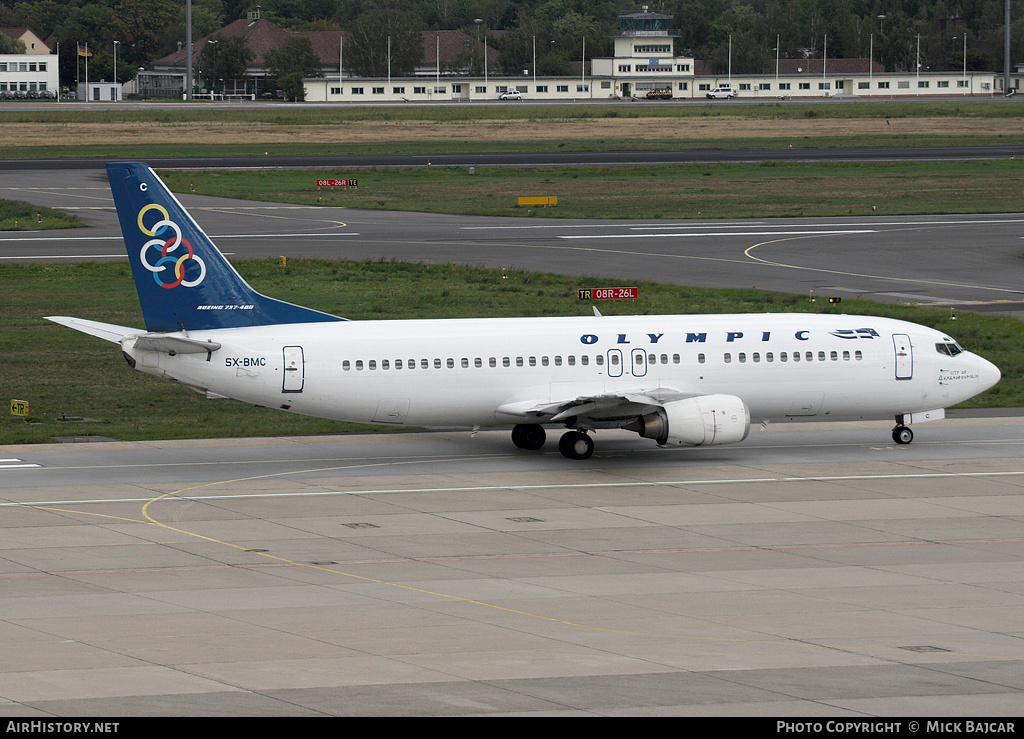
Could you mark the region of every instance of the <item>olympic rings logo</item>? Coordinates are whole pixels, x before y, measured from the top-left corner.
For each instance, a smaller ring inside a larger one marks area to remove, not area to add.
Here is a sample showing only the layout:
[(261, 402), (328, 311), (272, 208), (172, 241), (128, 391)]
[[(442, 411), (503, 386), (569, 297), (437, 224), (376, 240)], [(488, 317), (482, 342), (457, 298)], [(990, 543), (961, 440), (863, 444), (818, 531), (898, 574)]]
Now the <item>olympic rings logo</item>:
[[(143, 234), (153, 237), (144, 244), (140, 252), (140, 258), (143, 266), (152, 273), (156, 284), (163, 288), (171, 289), (180, 286), (191, 288), (202, 283), (206, 275), (206, 265), (200, 257), (194, 254), (191, 244), (182, 237), (180, 226), (169, 219), (168, 211), (159, 204), (149, 203), (139, 211), (137, 219), (138, 227)], [(185, 280), (185, 263), (190, 260), (194, 261), (200, 268), (199, 276), (192, 280)], [(146, 227), (144, 218), (149, 211), (155, 211), (162, 217), (150, 227)], [(187, 252), (177, 255), (171, 254), (183, 246)], [(150, 249), (156, 252), (153, 256), (155, 263), (150, 261)], [(170, 268), (171, 274), (162, 276)], [(164, 281), (168, 277), (173, 277), (172, 281)]]

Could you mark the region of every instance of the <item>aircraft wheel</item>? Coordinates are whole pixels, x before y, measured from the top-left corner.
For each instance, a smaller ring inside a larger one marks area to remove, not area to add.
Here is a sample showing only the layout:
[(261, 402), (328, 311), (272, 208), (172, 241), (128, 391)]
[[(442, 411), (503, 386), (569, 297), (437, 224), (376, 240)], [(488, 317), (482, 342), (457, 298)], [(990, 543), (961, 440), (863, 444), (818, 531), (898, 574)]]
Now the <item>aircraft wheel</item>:
[(914, 436), (913, 432), (909, 427), (903, 426), (896, 426), (892, 432), (892, 437), (895, 443), (902, 445), (910, 444), (913, 440)]
[(517, 448), (534, 451), (541, 449), (546, 441), (546, 433), (543, 427), (538, 424), (516, 424), (512, 430), (512, 439), (513, 443)]
[(586, 460), (591, 456), (594, 450), (594, 444), (592, 439), (585, 433), (578, 431), (569, 431), (560, 438), (559, 445), (559, 450), (562, 455), (568, 459), (581, 460)]

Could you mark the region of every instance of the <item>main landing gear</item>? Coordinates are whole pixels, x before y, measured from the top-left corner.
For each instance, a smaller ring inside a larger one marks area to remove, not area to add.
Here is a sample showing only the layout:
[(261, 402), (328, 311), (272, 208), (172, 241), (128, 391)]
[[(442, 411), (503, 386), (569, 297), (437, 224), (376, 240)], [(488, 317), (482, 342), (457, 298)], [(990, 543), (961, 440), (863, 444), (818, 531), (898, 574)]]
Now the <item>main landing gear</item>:
[(559, 450), (562, 455), (568, 459), (581, 460), (586, 460), (593, 454), (594, 448), (594, 443), (588, 434), (582, 431), (575, 430), (571, 430), (562, 435), (559, 441)]
[[(588, 459), (594, 452), (594, 443), (590, 436), (583, 431), (571, 430), (563, 434), (559, 441), (559, 452), (568, 459), (581, 460)], [(544, 427), (538, 424), (517, 424), (512, 428), (511, 436), (513, 444), (518, 448), (533, 451), (541, 450), (546, 440), (546, 433)]]
[(914, 438), (914, 434), (910, 427), (904, 425), (904, 418), (901, 414), (895, 417), (896, 425), (892, 431), (892, 438), (895, 443), (901, 445), (906, 445), (911, 443)]

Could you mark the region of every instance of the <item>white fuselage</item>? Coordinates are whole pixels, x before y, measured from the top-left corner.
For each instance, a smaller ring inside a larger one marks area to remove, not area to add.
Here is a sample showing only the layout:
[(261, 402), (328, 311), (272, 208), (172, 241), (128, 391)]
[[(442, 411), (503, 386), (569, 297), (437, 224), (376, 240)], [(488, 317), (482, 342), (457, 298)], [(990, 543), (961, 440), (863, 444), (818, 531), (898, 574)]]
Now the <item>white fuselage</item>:
[(956, 343), (936, 330), (905, 322), (861, 316), (800, 314), (707, 315), (375, 321), (277, 325), (189, 332), (190, 339), (217, 341), (222, 347), (209, 354), (177, 354), (136, 350), (130, 338), (121, 342), (140, 370), (179, 381), (220, 396), (308, 415), (353, 422), (416, 425), (478, 425), (521, 422), (520, 408), (584, 396), (670, 389), (681, 393), (735, 395), (747, 404), (752, 420), (797, 417), (828, 419), (884, 418), (948, 407), (979, 393), (999, 379), (997, 368), (969, 351), (952, 355), (938, 351), (937, 344)]

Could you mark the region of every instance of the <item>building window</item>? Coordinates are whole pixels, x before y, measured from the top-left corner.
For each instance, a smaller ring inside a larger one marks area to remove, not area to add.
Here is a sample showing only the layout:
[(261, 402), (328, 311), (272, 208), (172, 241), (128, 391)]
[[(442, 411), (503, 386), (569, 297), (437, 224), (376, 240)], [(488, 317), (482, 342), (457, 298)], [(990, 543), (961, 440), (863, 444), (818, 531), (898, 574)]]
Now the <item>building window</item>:
[(568, 85), (558, 85), (557, 88), (557, 92), (567, 92), (570, 90), (569, 89)]
[(751, 84), (749, 83), (740, 83), (738, 88), (742, 91), (750, 91), (751, 89)]
[(622, 64), (618, 65), (618, 71), (621, 72), (625, 72), (627, 73), (632, 71), (631, 68), (632, 65), (628, 64)]
[(771, 90), (771, 84), (769, 83), (759, 83), (758, 88), (760, 90)]
[[(611, 85), (611, 81), (602, 81), (601, 84), (601, 88), (604, 89), (610, 89)], [(541, 92), (540, 87), (538, 87), (538, 92)]]
[(546, 85), (538, 85), (536, 89), (537, 94), (538, 93), (547, 93), (548, 91), (548, 86)]
[(342, 90), (340, 87), (332, 87), (329, 92), (333, 95), (340, 95)]
[(949, 82), (948, 80), (945, 80), (941, 81), (937, 81), (937, 87), (942, 88), (948, 88), (949, 86)]
[(810, 88), (810, 83), (798, 83), (799, 89), (802, 90), (809, 90)]
[(884, 82), (879, 82), (878, 85), (877, 85), (879, 89), (889, 89), (890, 87), (890, 82), (886, 81)]
[(577, 87), (577, 92), (588, 92), (589, 90), (589, 85), (585, 84), (578, 84)]
[(435, 86), (433, 90), (435, 94), (445, 94), (446, 92), (446, 86)]
[(907, 80), (901, 80), (903, 81), (898, 81), (898, 88), (901, 89), (909, 89), (910, 85), (909, 81)]
[(361, 95), (364, 93), (364, 89), (361, 87), (353, 87), (352, 90), (352, 94), (357, 95)]
[(965, 80), (958, 80), (957, 85), (957, 87), (962, 88), (967, 87), (967, 81)]
[(690, 64), (677, 64), (676, 67), (676, 71), (683, 72), (690, 72)]
[(919, 80), (918, 83), (918, 88), (927, 88), (930, 86), (930, 82), (926, 80)]
[(818, 83), (818, 89), (821, 90), (830, 90), (831, 88), (831, 83), (825, 82), (821, 82), (823, 83)]
[(393, 87), (393, 94), (397, 94), (404, 95), (405, 93), (405, 87)]
[(699, 91), (710, 91), (712, 86), (708, 83), (699, 83), (698, 87)]
[(686, 82), (681, 82), (679, 83), (678, 84), (678, 89), (681, 90), (688, 90), (688, 83)]
[(383, 95), (385, 91), (385, 87), (373, 87), (372, 90), (372, 94), (377, 95)]
[(486, 86), (476, 86), (475, 89), (475, 93), (478, 94), (486, 94)]
[(858, 82), (858, 89), (869, 89), (870, 85), (870, 83), (866, 82)]
[(426, 87), (424, 86), (416, 86), (418, 87), (414, 87), (414, 94), (426, 94)]
[(791, 83), (779, 83), (779, 90), (790, 90), (791, 88)]

